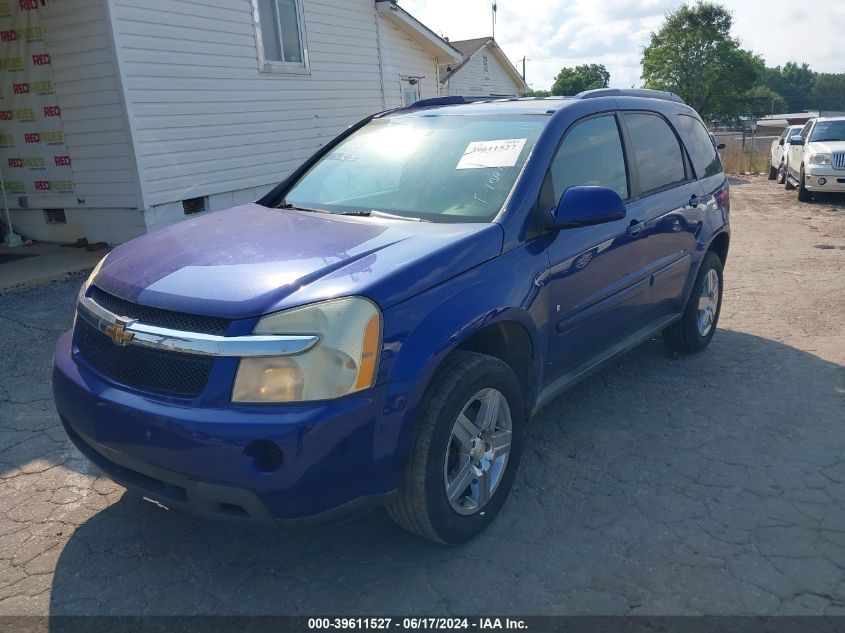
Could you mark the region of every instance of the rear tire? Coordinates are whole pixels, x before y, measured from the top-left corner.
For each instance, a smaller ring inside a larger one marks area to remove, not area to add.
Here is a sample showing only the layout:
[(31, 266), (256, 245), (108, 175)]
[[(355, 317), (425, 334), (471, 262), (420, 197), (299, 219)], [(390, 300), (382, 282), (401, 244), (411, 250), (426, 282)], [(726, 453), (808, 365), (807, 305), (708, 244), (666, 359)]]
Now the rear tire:
[(798, 186), (798, 200), (801, 202), (807, 202), (811, 201), (812, 197), (811, 193), (806, 189), (805, 184), (805, 175), (803, 165), (800, 174), (800, 178)]
[(778, 173), (778, 169), (773, 166), (770, 166), (770, 168), (768, 176), (768, 180), (775, 180), (777, 177)]
[[(457, 544), (471, 539), (482, 531), (494, 520), (509, 494), (519, 463), (525, 416), (523, 397), (518, 380), (509, 366), (497, 358), (477, 353), (459, 350), (450, 355), (429, 386), (421, 406), (421, 413), (400, 489), (387, 508), (389, 515), (399, 526), (426, 539), (445, 544)], [(482, 482), (490, 483), (482, 489)]]
[(716, 331), (722, 302), (723, 278), (723, 264), (715, 253), (709, 251), (704, 257), (690, 296), (681, 318), (663, 331), (663, 338), (670, 348), (680, 353), (698, 353), (708, 346)]

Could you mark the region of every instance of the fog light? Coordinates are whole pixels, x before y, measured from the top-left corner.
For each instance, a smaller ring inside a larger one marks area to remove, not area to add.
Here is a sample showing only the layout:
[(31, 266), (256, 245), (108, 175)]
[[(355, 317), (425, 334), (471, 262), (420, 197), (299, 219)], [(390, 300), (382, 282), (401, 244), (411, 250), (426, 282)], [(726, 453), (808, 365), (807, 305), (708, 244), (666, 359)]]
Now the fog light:
[(818, 184), (821, 186), (823, 186), (827, 183), (826, 178), (822, 178), (824, 177), (818, 179)]
[(264, 473), (269, 473), (277, 471), (281, 467), (284, 458), (281, 448), (273, 442), (268, 440), (259, 440), (253, 442), (247, 446), (244, 452), (245, 456), (250, 459), (255, 470)]

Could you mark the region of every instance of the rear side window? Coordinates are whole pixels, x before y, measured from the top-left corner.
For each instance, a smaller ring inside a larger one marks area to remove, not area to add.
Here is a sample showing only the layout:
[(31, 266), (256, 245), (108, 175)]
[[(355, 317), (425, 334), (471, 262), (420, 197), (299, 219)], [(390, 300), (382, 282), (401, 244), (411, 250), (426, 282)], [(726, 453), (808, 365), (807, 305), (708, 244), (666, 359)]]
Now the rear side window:
[(578, 122), (567, 132), (550, 166), (550, 174), (555, 200), (559, 201), (566, 190), (573, 186), (600, 186), (614, 189), (624, 200), (629, 197), (626, 168), (623, 149), (615, 116), (605, 115)]
[(646, 193), (681, 183), (686, 180), (686, 169), (680, 144), (673, 131), (662, 117), (656, 114), (636, 113), (628, 113), (624, 115), (631, 141), (634, 159), (637, 164), (642, 192)]
[(679, 124), (686, 134), (688, 143), (687, 148), (698, 178), (704, 178), (717, 175), (721, 172), (721, 165), (717, 153), (708, 133), (701, 122), (692, 116), (684, 115), (678, 115)]

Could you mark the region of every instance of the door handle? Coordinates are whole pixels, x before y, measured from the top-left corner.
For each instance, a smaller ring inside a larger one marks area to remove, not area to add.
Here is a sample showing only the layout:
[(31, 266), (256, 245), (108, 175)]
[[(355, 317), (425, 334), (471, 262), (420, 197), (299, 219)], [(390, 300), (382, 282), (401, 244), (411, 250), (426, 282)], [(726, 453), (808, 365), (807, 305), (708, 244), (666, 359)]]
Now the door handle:
[(645, 228), (645, 223), (633, 219), (627, 229), (627, 234), (632, 237), (635, 237), (642, 233)]

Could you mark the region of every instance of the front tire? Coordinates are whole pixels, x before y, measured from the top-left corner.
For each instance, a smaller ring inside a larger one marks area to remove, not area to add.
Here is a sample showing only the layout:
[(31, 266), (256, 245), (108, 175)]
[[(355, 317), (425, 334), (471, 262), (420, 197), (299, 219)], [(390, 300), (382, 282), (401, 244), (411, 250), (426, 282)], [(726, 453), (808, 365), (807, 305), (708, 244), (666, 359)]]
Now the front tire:
[(782, 161), (778, 169), (777, 176), (776, 180), (777, 184), (783, 185), (786, 181), (786, 169), (785, 165)]
[(784, 185), (786, 190), (789, 191), (796, 189), (790, 180), (789, 165), (790, 164), (786, 163), (784, 169), (785, 178), (784, 179)]
[(663, 338), (670, 348), (680, 353), (696, 353), (706, 349), (715, 334), (722, 304), (723, 276), (723, 264), (716, 254), (708, 252), (705, 256), (693, 287), (692, 292), (681, 318), (663, 331)]
[(806, 188), (805, 184), (806, 180), (803, 165), (800, 174), (800, 178), (798, 186), (798, 200), (801, 202), (809, 202), (812, 197), (811, 193)]
[(519, 463), (525, 415), (522, 392), (516, 377), (508, 365), (492, 356), (459, 350), (450, 355), (431, 383), (421, 406), (421, 414), (400, 490), (387, 507), (389, 515), (401, 527), (424, 538), (446, 544), (455, 544), (467, 541), (481, 532), (495, 519), (510, 491)]

